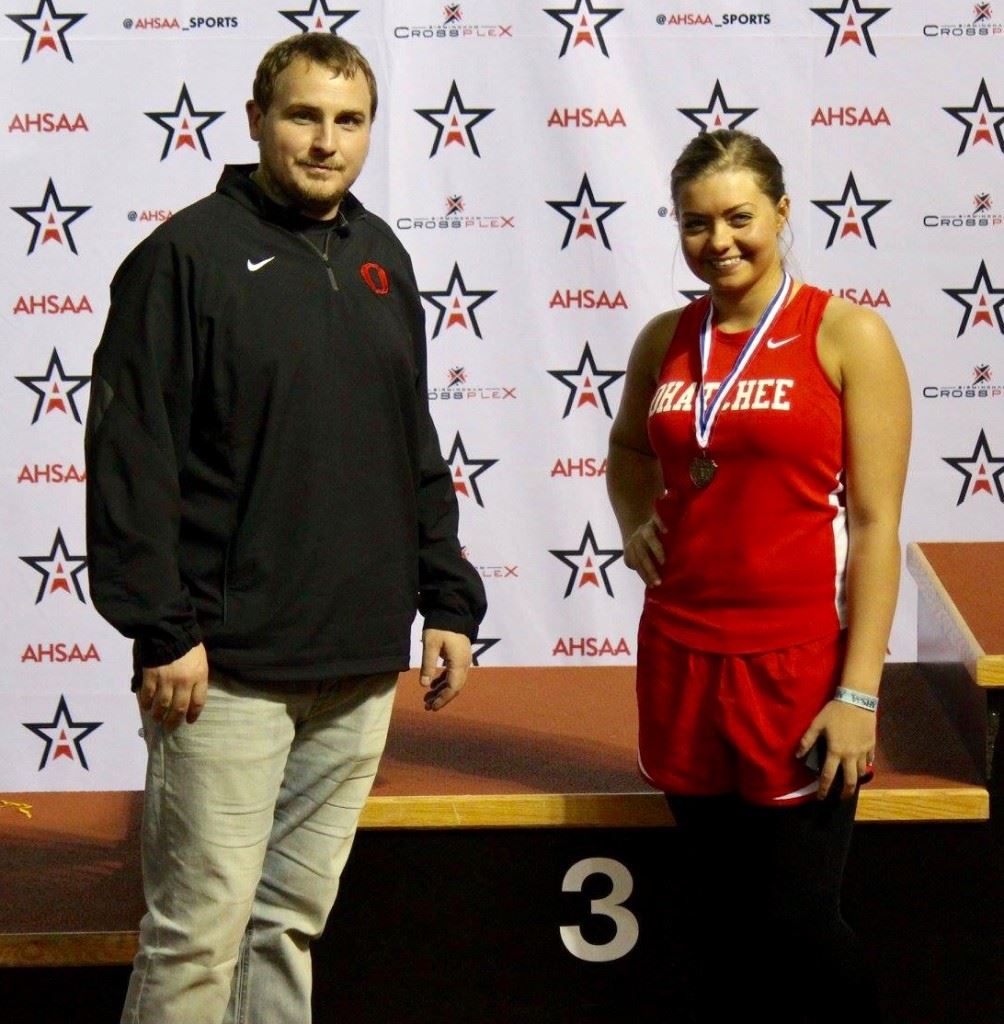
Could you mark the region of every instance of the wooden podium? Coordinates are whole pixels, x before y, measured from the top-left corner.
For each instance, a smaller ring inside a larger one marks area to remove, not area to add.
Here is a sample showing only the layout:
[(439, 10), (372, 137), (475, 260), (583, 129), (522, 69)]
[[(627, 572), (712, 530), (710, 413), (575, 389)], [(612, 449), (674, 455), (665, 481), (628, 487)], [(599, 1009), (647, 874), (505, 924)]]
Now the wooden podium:
[[(475, 669), (466, 692), (442, 714), (425, 713), (415, 672), (401, 678), (386, 754), (361, 823), (365, 830), (407, 830), (665, 827), (673, 823), (662, 798), (643, 783), (636, 768), (633, 674), (632, 668), (481, 668)], [(990, 771), (999, 712), (997, 697), (1004, 692), (1004, 619), (999, 607), (1004, 588), (1004, 544), (924, 544), (910, 544), (906, 560), (920, 593), (920, 663), (887, 665), (882, 686), (882, 712), (875, 780), (862, 789), (858, 819), (864, 822), (980, 822), (990, 818)], [(113, 964), (128, 962), (135, 950), (135, 928), (142, 911), (138, 847), (141, 793), (0, 793), (0, 966)]]
[(918, 586), (918, 662), (936, 682), (936, 691), (954, 726), (987, 779), (991, 776), (1004, 696), (1004, 543), (945, 543), (909, 544), (907, 551), (907, 565)]

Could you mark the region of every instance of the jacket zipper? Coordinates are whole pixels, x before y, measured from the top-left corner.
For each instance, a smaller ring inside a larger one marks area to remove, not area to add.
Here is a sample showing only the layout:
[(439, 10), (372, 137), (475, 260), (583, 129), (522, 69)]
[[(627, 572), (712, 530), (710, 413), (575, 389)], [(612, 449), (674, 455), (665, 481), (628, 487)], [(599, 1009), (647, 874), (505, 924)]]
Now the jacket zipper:
[(329, 260), (327, 254), (322, 253), (322, 258), (324, 262), (328, 277), (333, 291), (339, 291), (339, 287)]
[(324, 264), (331, 287), (334, 292), (340, 291), (328, 254), (328, 247), (330, 242), (331, 234), (334, 229), (334, 227), (325, 234), (324, 246), (323, 250), (319, 247), (304, 233), (293, 232), (293, 234), (307, 245), (321, 260)]

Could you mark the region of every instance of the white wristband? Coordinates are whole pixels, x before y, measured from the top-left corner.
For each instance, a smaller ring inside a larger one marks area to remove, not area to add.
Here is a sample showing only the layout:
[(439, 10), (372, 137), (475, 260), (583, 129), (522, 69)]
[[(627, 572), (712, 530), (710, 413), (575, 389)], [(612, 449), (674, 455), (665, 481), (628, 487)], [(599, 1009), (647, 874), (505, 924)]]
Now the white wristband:
[(843, 687), (837, 687), (834, 693), (833, 700), (850, 704), (868, 711), (876, 712), (879, 705), (878, 697), (859, 691)]

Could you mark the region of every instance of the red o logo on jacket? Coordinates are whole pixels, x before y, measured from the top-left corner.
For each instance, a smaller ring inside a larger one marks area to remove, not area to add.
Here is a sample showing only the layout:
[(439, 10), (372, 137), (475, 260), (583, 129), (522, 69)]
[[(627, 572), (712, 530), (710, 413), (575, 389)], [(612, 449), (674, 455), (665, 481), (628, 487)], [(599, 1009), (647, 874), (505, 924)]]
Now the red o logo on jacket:
[(375, 262), (366, 262), (360, 266), (360, 275), (368, 287), (377, 295), (385, 295), (389, 293), (390, 287), (389, 277), (385, 269), (379, 264)]

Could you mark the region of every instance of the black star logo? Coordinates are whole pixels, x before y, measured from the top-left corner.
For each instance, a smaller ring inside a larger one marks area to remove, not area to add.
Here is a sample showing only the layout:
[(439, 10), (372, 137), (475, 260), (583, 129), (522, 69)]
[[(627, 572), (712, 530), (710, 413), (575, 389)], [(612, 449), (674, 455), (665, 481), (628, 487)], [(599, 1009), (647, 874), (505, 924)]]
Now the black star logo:
[(965, 499), (982, 491), (992, 495), (995, 489), (999, 500), (1004, 504), (1004, 458), (995, 458), (990, 451), (984, 430), (981, 429), (972, 455), (968, 457), (944, 457), (944, 461), (962, 474), (964, 478), (957, 502), (957, 506), (962, 504)]
[(87, 603), (78, 577), (88, 563), (85, 556), (73, 556), (69, 554), (61, 529), (57, 529), (51, 549), (47, 555), (31, 556), (20, 556), (20, 560), (24, 562), (41, 574), (42, 578), (35, 601), (36, 605), (40, 603), (46, 595), (60, 590), (70, 593), (72, 589), (80, 603)]
[(455, 22), (459, 22), (463, 20), (463, 16), (460, 3), (454, 4), (446, 4), (444, 7), (444, 26)]
[(73, 761), (75, 752), (76, 758), (85, 770), (89, 769), (82, 746), (82, 741), (102, 725), (102, 722), (76, 722), (72, 720), (66, 703), (65, 696), (61, 695), (54, 718), (51, 722), (21, 723), (46, 743), (39, 766), (40, 772), (49, 762), (50, 756), (53, 761), (65, 756)]
[[(969, 288), (943, 289), (946, 294), (964, 306), (965, 310), (957, 335), (959, 338), (969, 328), (984, 322), (993, 328), (995, 319), (997, 328), (1004, 335), (1004, 314), (1001, 309), (1004, 304), (1004, 288), (994, 288), (990, 280), (985, 261), (981, 261), (973, 286)], [(996, 301), (994, 296), (1000, 296)]]
[(578, 367), (571, 370), (547, 370), (549, 374), (567, 387), (569, 392), (562, 418), (567, 418), (573, 409), (588, 405), (599, 408), (601, 404), (605, 415), (610, 419), (613, 415), (606, 391), (608, 387), (624, 375), (624, 371), (598, 370), (588, 342), (586, 342)]
[(695, 301), (708, 293), (708, 289), (680, 289), (680, 294), (689, 302)]
[(584, 174), (576, 197), (569, 201), (547, 201), (547, 205), (558, 212), (569, 222), (561, 248), (566, 248), (572, 240), (586, 236), (597, 239), (597, 231), (604, 247), (611, 248), (603, 221), (625, 204), (621, 201), (599, 201), (594, 197), (588, 176)]
[(47, 49), (58, 52), (60, 48), (67, 61), (74, 62), (66, 38), (67, 31), (85, 17), (86, 13), (72, 14), (60, 14), (55, 11), (52, 0), (40, 0), (37, 10), (34, 14), (8, 14), (6, 17), (28, 33), (28, 39), (21, 63), (28, 62), (33, 50), (37, 53)]
[(465, 328), (470, 327), (478, 338), (482, 337), (474, 311), (479, 306), (495, 294), (495, 290), (476, 290), (467, 288), (460, 270), (459, 265), (455, 263), (445, 291), (421, 291), (421, 297), (439, 311), (432, 335), (433, 340), (442, 331), (444, 318), (446, 329), (458, 325)]
[(831, 247), (839, 235), (840, 240), (851, 234), (861, 237), (863, 232), (871, 248), (877, 248), (869, 220), (880, 210), (889, 204), (891, 200), (866, 200), (861, 197), (852, 171), (848, 176), (842, 196), (834, 200), (813, 200), (812, 204), (828, 215), (833, 222), (825, 248)]
[(758, 110), (758, 108), (749, 108), (729, 107), (720, 82), (717, 78), (707, 108), (677, 108), (679, 112), (699, 126), (701, 133), (711, 130), (734, 129)]
[(852, 44), (859, 46), (863, 43), (872, 57), (877, 55), (871, 38), (870, 27), (880, 18), (889, 12), (890, 7), (862, 7), (857, 0), (844, 0), (839, 7), (819, 8), (811, 8), (812, 12), (832, 26), (832, 31), (825, 56), (830, 56), (836, 46)]
[(54, 412), (71, 413), (76, 422), (83, 423), (76, 402), (75, 394), (89, 383), (90, 376), (67, 375), (63, 369), (57, 350), (54, 347), (45, 374), (19, 376), (15, 378), (38, 395), (32, 423), (36, 423), (43, 413), (48, 414)]
[(455, 493), (474, 498), (478, 506), (485, 507), (476, 479), (497, 463), (498, 459), (476, 459), (468, 456), (459, 431), (455, 438), (447, 460), (451, 473)]
[(975, 98), (971, 106), (946, 107), (942, 109), (964, 125), (965, 129), (957, 154), (961, 155), (969, 148), (974, 148), (981, 142), (989, 143), (992, 148), (996, 140), (996, 145), (1004, 153), (1004, 106), (994, 106), (985, 79), (981, 79)]
[(602, 30), (609, 21), (622, 12), (623, 8), (594, 7), (590, 0), (576, 0), (573, 7), (544, 9), (544, 12), (563, 26), (565, 30), (564, 39), (558, 57), (563, 58), (570, 46), (574, 48), (580, 45), (597, 46), (605, 57), (609, 57)]
[(472, 643), (472, 662), (474, 666), (478, 666), (480, 657), (493, 647), (500, 642), (501, 638), (486, 638), (480, 637)]
[(494, 112), (494, 108), (476, 108), (464, 106), (455, 79), (451, 84), (446, 102), (442, 109), (414, 109), (417, 113), (436, 128), (436, 135), (429, 155), (431, 159), (439, 151), (441, 140), (443, 148), (455, 143), (463, 147), (469, 146), (474, 155), (480, 158), (480, 153), (472, 131), (473, 127)]
[(41, 244), (52, 242), (63, 244), (64, 240), (73, 254), (78, 254), (72, 234), (69, 229), (70, 225), (85, 213), (90, 210), (91, 206), (79, 206), (61, 205), (53, 180), (49, 178), (42, 202), (39, 206), (11, 207), (11, 209), (34, 226), (31, 240), (27, 252), (28, 256), (33, 253), (41, 235)]
[(326, 0), (311, 0), (310, 6), (306, 10), (282, 11), (278, 12), (305, 33), (311, 31), (337, 33), (341, 26), (358, 13), (358, 9), (345, 9), (335, 10), (329, 9)]
[(167, 135), (160, 159), (165, 160), (170, 152), (186, 146), (195, 150), (197, 140), (205, 159), (212, 159), (204, 135), (205, 129), (223, 115), (224, 111), (195, 111), (186, 83), (183, 83), (176, 106), (173, 111), (155, 112), (145, 112), (145, 115), (166, 130)]
[(571, 571), (564, 595), (565, 599), (571, 594), (573, 589), (589, 585), (603, 588), (610, 597), (614, 596), (607, 572), (608, 567), (622, 557), (622, 552), (618, 549), (598, 549), (591, 524), (588, 521), (578, 549), (553, 549), (549, 552), (569, 567)]

